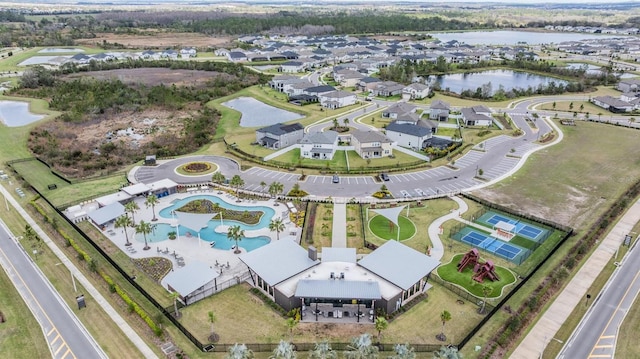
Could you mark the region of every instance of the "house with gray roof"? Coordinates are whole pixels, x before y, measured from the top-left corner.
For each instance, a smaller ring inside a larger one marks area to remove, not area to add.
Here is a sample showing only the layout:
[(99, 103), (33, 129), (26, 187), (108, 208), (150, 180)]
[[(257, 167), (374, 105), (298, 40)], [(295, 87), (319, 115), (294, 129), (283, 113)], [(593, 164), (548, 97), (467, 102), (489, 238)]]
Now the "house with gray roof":
[(634, 109), (634, 105), (632, 103), (624, 101), (614, 97), (610, 96), (598, 96), (592, 98), (591, 102), (595, 105), (608, 110), (615, 113), (621, 113), (630, 112)]
[(351, 133), (351, 145), (353, 145), (354, 149), (359, 156), (364, 159), (370, 159), (387, 157), (393, 154), (392, 146), (393, 142), (386, 136), (382, 133), (377, 131), (365, 131), (357, 130)]
[(386, 136), (398, 145), (404, 147), (418, 150), (423, 148), (426, 140), (431, 138), (436, 131), (437, 125), (430, 121), (420, 119), (414, 123), (411, 123), (398, 120), (394, 121), (387, 125), (386, 129)]
[(429, 119), (439, 121), (447, 121), (449, 116), (450, 110), (450, 105), (446, 102), (439, 100), (434, 100), (431, 104), (429, 114)]
[(304, 128), (300, 123), (286, 124), (281, 123), (258, 129), (256, 132), (256, 142), (259, 144), (268, 148), (275, 149), (284, 148), (299, 143), (304, 134)]
[(407, 96), (410, 99), (414, 100), (419, 99), (423, 99), (427, 97), (429, 93), (429, 86), (419, 83), (413, 83), (404, 87), (402, 90), (403, 96)]
[(288, 73), (295, 73), (304, 72), (305, 70), (305, 65), (303, 62), (299, 61), (288, 61), (284, 63), (279, 66), (278, 70), (279, 72)]
[(339, 137), (337, 132), (329, 130), (330, 131), (307, 133), (300, 142), (300, 154), (303, 158), (327, 160), (332, 160), (338, 145)]
[(461, 111), (463, 123), (467, 126), (489, 126), (493, 123), (493, 119), (491, 116), (491, 110), (485, 106), (480, 105), (467, 108), (462, 108)]
[(291, 240), (280, 240), (241, 255), (240, 260), (247, 265), (253, 285), (287, 311), (299, 307), (302, 312), (302, 320), (308, 322), (341, 319), (336, 322), (375, 321), (375, 311), (379, 309), (387, 313), (393, 313), (431, 287), (428, 283), (429, 275), (441, 262), (396, 241), (389, 241), (357, 262), (356, 248), (322, 248), (320, 262), (316, 248), (312, 247), (307, 251)]
[(344, 107), (355, 104), (357, 100), (357, 97), (355, 93), (338, 90), (320, 94), (317, 96), (322, 107), (331, 109), (335, 109)]
[(385, 118), (397, 119), (401, 114), (415, 113), (417, 109), (417, 106), (404, 102), (399, 102), (390, 106), (382, 111), (382, 117)]

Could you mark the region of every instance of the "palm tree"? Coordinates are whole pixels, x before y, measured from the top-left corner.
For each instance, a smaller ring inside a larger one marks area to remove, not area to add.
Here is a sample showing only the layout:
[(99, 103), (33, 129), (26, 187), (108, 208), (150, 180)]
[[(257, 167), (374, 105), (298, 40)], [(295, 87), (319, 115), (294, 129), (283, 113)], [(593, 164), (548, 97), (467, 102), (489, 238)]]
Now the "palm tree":
[(126, 215), (122, 215), (124, 216), (121, 216), (116, 219), (114, 224), (115, 228), (123, 228), (124, 234), (125, 232), (126, 241), (125, 246), (130, 246), (133, 244), (129, 242), (127, 228), (128, 227), (132, 226), (132, 222), (131, 218)]
[(282, 219), (281, 218), (271, 219), (269, 226), (270, 231), (275, 231), (277, 235), (277, 240), (279, 240), (279, 233), (284, 231), (285, 229), (285, 225)]
[(634, 117), (630, 117), (629, 120), (628, 119), (630, 125), (633, 125), (631, 124), (635, 123), (636, 119)]
[(446, 340), (446, 336), (444, 333), (445, 325), (450, 319), (451, 321), (451, 313), (446, 310), (445, 309), (442, 313), (441, 311), (440, 317), (442, 324), (442, 331), (438, 336), (437, 334), (436, 338), (441, 341), (445, 341)]
[(388, 327), (388, 322), (385, 318), (381, 316), (377, 316), (375, 322), (375, 327), (378, 333), (377, 338), (379, 343), (381, 337), (382, 331), (386, 330)]
[(349, 121), (348, 117), (347, 119), (346, 117), (344, 120), (343, 118), (343, 123), (345, 127), (348, 127)]
[(315, 344), (314, 349), (310, 352), (309, 357), (311, 359), (337, 359), (338, 356), (336, 351), (333, 350), (328, 342), (325, 341)]
[(125, 209), (125, 212), (131, 214), (132, 222), (132, 226), (136, 225), (135, 224), (135, 218), (134, 216), (138, 209), (139, 210), (140, 209), (136, 202), (134, 201), (130, 201), (124, 205)]
[(252, 359), (254, 356), (253, 352), (249, 349), (247, 348), (245, 344), (237, 344), (237, 343), (230, 347), (225, 359)]
[(333, 124), (333, 128), (336, 129), (337, 129), (337, 128), (339, 124), (338, 120), (339, 119), (335, 118), (332, 120)]
[[(275, 197), (283, 191), (284, 187), (285, 186), (281, 183), (279, 182), (274, 182), (270, 184), (269, 189), (269, 194), (273, 197)], [(278, 205), (277, 201), (274, 205), (274, 206), (278, 206)]]
[(211, 325), (211, 333), (209, 337), (209, 340), (212, 342), (216, 342), (218, 338), (218, 337), (214, 331), (214, 323), (216, 322), (217, 318), (214, 313), (213, 311), (208, 311), (207, 316), (208, 314), (208, 320)]
[(243, 239), (241, 238), (244, 236), (244, 232), (239, 225), (234, 225), (236, 226), (230, 226), (228, 229), (227, 237), (236, 242), (234, 253), (236, 254), (241, 252), (238, 246), (238, 242)]
[(148, 245), (147, 238), (147, 234), (151, 233), (153, 229), (150, 223), (144, 222), (142, 219), (139, 224), (135, 226), (136, 232), (137, 233), (142, 233), (144, 238), (145, 245), (142, 250), (149, 250), (150, 248)]
[(240, 176), (241, 175), (234, 175), (231, 180), (230, 183), (231, 186), (236, 188), (236, 196), (239, 197), (239, 189), (240, 187), (244, 186), (245, 182), (244, 181)]
[(295, 349), (292, 344), (281, 339), (278, 345), (274, 350), (273, 353), (269, 358), (272, 359), (296, 359), (296, 354)]
[(178, 292), (174, 291), (172, 292), (171, 293), (171, 297), (173, 301), (174, 305), (174, 315), (177, 319), (178, 318), (182, 315), (181, 314), (178, 309), (177, 303), (179, 298), (180, 298), (180, 294)]
[(151, 194), (146, 197), (145, 204), (146, 208), (147, 208), (151, 207), (153, 216), (152, 221), (157, 221), (156, 215), (155, 212), (155, 207), (159, 202), (158, 198), (155, 194)]
[(212, 175), (212, 182), (216, 184), (221, 184), (225, 182), (226, 178), (220, 171), (216, 172)]
[(462, 359), (462, 354), (458, 352), (457, 348), (453, 346), (442, 346), (438, 351), (433, 353), (435, 354), (432, 356), (436, 359), (440, 358), (445, 359)]
[(372, 342), (370, 334), (365, 333), (357, 337), (352, 339), (352, 343), (347, 346), (347, 350), (343, 352), (346, 359), (373, 359), (377, 358), (378, 354), (378, 347), (374, 346)]
[(397, 344), (394, 346), (394, 350), (395, 354), (392, 356), (388, 358), (392, 359), (415, 359), (416, 355), (414, 351), (414, 348), (409, 346), (409, 344)]
[(261, 192), (264, 191), (265, 188), (267, 184), (265, 183), (267, 182), (261, 181), (260, 184), (261, 188)]
[(494, 288), (487, 284), (486, 284), (482, 286), (483, 300), (482, 309), (481, 307), (480, 314), (484, 314), (485, 312), (486, 302), (488, 295), (492, 293)]

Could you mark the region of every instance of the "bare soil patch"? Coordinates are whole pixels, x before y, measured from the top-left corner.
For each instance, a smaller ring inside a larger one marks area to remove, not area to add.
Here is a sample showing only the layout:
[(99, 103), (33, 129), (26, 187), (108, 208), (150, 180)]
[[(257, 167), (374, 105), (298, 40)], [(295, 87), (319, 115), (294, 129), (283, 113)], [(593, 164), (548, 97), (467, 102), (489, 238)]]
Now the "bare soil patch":
[(77, 74), (72, 74), (66, 77), (72, 79), (89, 76), (98, 80), (105, 80), (116, 79), (129, 86), (142, 85), (150, 87), (161, 85), (169, 86), (173, 85), (178, 86), (191, 86), (197, 88), (205, 87), (209, 82), (214, 80), (223, 81), (230, 81), (235, 79), (235, 76), (223, 73), (212, 71), (206, 71), (162, 68), (137, 68), (135, 69), (117, 69), (113, 70), (85, 72)]
[(348, 342), (353, 338), (357, 337), (363, 333), (363, 329), (370, 328), (372, 334), (374, 331), (374, 325), (335, 323), (311, 323), (301, 322), (296, 329), (296, 331), (300, 331), (304, 337), (314, 336), (318, 338), (327, 338), (331, 337), (338, 338), (343, 338), (343, 342)]
[(233, 38), (229, 36), (218, 36), (214, 37), (196, 33), (165, 33), (147, 29), (145, 34), (126, 34), (104, 33), (97, 33), (95, 38), (75, 40), (80, 45), (93, 46), (100, 45), (104, 42), (113, 44), (117, 43), (129, 48), (137, 48), (144, 49), (174, 47), (227, 47), (232, 43)]

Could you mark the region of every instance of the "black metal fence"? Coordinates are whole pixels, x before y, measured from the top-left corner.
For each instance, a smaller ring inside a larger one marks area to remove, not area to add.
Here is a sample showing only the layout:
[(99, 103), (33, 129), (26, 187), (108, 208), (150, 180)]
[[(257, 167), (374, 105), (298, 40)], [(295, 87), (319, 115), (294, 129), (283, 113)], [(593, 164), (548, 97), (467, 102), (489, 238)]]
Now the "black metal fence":
[[(246, 344), (245, 342), (246, 347), (254, 352), (273, 352), (278, 347), (278, 343), (254, 343)], [(438, 350), (445, 344), (409, 344), (409, 346), (413, 348), (415, 352), (433, 352)], [(316, 343), (292, 343), (296, 351), (310, 351), (314, 350)], [(229, 344), (217, 343), (208, 351), (219, 352), (226, 352), (236, 344)], [(393, 352), (396, 345), (396, 343), (375, 343), (374, 345), (378, 347), (379, 351), (384, 352)], [(349, 350), (351, 343), (337, 342), (335, 343), (331, 343), (331, 348), (335, 351), (339, 352)]]

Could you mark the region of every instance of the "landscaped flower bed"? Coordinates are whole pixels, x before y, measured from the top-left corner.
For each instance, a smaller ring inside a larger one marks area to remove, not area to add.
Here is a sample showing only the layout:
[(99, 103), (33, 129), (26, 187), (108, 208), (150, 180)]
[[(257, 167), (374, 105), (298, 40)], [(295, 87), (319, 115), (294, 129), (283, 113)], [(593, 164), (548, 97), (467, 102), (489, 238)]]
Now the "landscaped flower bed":
[(249, 225), (258, 223), (264, 214), (264, 211), (248, 211), (250, 210), (241, 211), (226, 209), (218, 204), (205, 199), (191, 201), (176, 211), (191, 213), (202, 213), (200, 214), (209, 213), (222, 213), (222, 217), (227, 220), (235, 220)]
[(172, 264), (170, 260), (165, 258), (157, 257), (150, 257), (148, 258), (136, 258), (132, 259), (137, 267), (141, 270), (147, 274), (153, 279), (158, 282), (171, 270)]
[(200, 173), (209, 171), (211, 169), (211, 165), (207, 163), (203, 162), (193, 162), (185, 164), (182, 168), (187, 172), (190, 173)]

